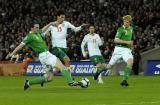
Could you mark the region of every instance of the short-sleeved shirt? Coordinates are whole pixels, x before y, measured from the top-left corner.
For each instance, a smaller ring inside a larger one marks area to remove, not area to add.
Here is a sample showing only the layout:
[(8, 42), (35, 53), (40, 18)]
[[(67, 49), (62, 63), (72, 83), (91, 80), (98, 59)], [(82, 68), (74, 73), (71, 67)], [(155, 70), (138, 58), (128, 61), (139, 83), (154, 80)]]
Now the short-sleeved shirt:
[[(134, 27), (128, 26), (130, 27), (126, 28), (123, 26), (121, 27), (119, 27), (116, 34), (115, 38), (116, 38), (127, 41), (131, 41), (132, 40), (133, 28)], [(123, 44), (117, 44), (116, 42), (116, 46), (122, 47), (131, 48), (131, 45)]]
[(23, 40), (22, 43), (24, 43), (30, 47), (37, 53), (41, 53), (49, 50), (48, 49), (48, 48), (45, 42), (41, 36), (41, 29), (40, 31), (36, 33), (30, 32), (29, 32)]
[(57, 27), (51, 25), (44, 34), (44, 36), (46, 32), (51, 32), (51, 37), (52, 47), (54, 47), (67, 48), (67, 42), (66, 38), (68, 34), (67, 33), (67, 29), (69, 28), (74, 31), (76, 32), (81, 30), (81, 26), (77, 27), (76, 27), (69, 22), (67, 21), (63, 21), (63, 23), (58, 25)]

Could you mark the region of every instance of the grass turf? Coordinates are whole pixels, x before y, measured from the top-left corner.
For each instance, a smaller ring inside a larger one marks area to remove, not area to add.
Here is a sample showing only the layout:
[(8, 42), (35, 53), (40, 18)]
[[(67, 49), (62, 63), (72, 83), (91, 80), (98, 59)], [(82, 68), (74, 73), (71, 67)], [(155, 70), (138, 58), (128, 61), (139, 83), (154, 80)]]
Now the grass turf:
[[(35, 85), (26, 91), (23, 91), (23, 83), (26, 78), (33, 79), (37, 77), (0, 77), (0, 105), (160, 105), (160, 77), (158, 76), (131, 76), (129, 80), (129, 82), (130, 86), (126, 88), (120, 86), (121, 78), (123, 77), (117, 76), (109, 76), (103, 78), (105, 82), (104, 84), (98, 84), (91, 78), (93, 77), (87, 77), (90, 81), (91, 83), (90, 87), (85, 89), (78, 87), (70, 87), (65, 83), (65, 79), (61, 77), (54, 77), (53, 81), (44, 85), (44, 87), (40, 87), (40, 85)], [(79, 79), (83, 77), (75, 77), (76, 80), (81, 80)]]

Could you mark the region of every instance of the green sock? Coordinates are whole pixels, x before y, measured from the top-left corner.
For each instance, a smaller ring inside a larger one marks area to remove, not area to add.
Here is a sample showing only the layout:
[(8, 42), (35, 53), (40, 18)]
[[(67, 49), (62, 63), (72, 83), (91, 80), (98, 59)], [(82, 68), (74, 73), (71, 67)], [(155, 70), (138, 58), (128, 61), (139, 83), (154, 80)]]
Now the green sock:
[(38, 78), (34, 80), (30, 80), (29, 83), (31, 85), (35, 84), (39, 84), (47, 82), (47, 79), (46, 78), (42, 76), (43, 77)]
[(132, 66), (131, 65), (127, 65), (124, 70), (123, 80), (128, 80), (129, 76), (131, 72)]
[(61, 71), (61, 73), (66, 79), (68, 83), (73, 82), (73, 79), (72, 79), (70, 71), (66, 68), (63, 68)]

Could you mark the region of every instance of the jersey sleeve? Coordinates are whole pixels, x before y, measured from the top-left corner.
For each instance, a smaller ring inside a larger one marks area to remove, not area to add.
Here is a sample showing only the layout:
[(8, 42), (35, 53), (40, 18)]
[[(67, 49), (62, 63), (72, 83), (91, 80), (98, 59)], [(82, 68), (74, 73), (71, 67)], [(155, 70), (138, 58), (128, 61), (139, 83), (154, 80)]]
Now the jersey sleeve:
[(119, 27), (118, 29), (115, 37), (116, 40), (116, 38), (120, 39), (122, 35), (122, 31)]
[(98, 38), (97, 39), (98, 45), (101, 46), (103, 45), (101, 44), (103, 44), (101, 39), (99, 35), (97, 35)]
[(69, 22), (67, 22), (68, 28), (70, 28), (74, 31), (77, 32), (81, 30), (82, 29), (81, 26), (77, 27), (76, 27)]
[(82, 41), (81, 45), (81, 49), (83, 56), (86, 56), (85, 47), (85, 46), (87, 42), (87, 37), (86, 35)]
[(29, 44), (32, 40), (32, 39), (31, 35), (27, 34), (29, 35), (26, 35), (24, 39), (23, 38), (22, 43), (27, 44)]
[(46, 33), (51, 31), (51, 30), (53, 26), (49, 26), (49, 27), (46, 31), (42, 33), (42, 30), (41, 33), (42, 37), (45, 37)]

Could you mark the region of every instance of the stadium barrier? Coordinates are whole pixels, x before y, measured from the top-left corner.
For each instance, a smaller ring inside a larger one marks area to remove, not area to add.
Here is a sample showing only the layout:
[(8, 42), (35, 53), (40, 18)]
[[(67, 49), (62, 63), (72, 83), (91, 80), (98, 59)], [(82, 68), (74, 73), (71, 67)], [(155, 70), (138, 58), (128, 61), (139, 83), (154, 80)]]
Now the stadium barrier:
[(145, 52), (141, 53), (141, 60), (139, 66), (140, 66), (140, 70), (138, 71), (143, 72), (145, 73), (147, 71), (144, 71), (148, 69), (147, 68), (148, 63), (147, 65), (148, 60), (160, 60), (160, 47), (157, 47), (155, 48)]
[[(15, 76), (24, 75), (24, 63), (20, 62), (17, 63), (13, 62), (4, 62), (0, 61), (0, 76)], [(94, 75), (95, 71), (96, 73), (96, 68), (92, 65), (90, 61), (81, 61), (77, 62), (71, 62), (72, 67), (72, 75)], [(147, 60), (146, 67), (144, 71), (144, 75), (160, 75), (160, 60)], [(26, 75), (30, 76), (34, 75), (32, 76), (40, 75), (44, 73), (44, 69), (46, 69), (46, 67), (40, 64), (42, 63), (39, 62), (30, 62), (28, 66), (27, 65)], [(110, 74), (113, 75), (123, 75), (123, 69), (125, 65), (124, 63), (120, 63), (115, 66)]]
[(147, 63), (147, 69), (146, 69), (144, 74), (147, 75), (160, 75), (160, 60), (148, 60)]
[[(90, 61), (72, 61), (71, 63), (70, 61), (72, 68), (71, 73), (73, 74), (71, 75), (78, 76), (91, 76), (95, 74), (97, 69), (92, 64)], [(29, 76), (38, 76), (43, 74), (45, 70), (46, 68), (47, 70), (46, 66), (42, 65), (39, 61), (32, 61), (34, 62), (29, 62), (28, 65), (26, 72), (26, 75)], [(121, 70), (122, 72), (125, 65), (124, 63), (119, 63), (121, 64), (116, 64), (118, 65), (114, 67), (112, 71), (113, 71), (115, 72), (110, 72), (111, 75), (121, 75)], [(108, 75), (108, 70), (107, 72), (105, 71), (104, 70), (103, 75)], [(55, 75), (60, 75), (59, 73), (53, 72), (57, 74)], [(108, 63), (107, 61), (106, 63)]]
[[(95, 74), (97, 69), (92, 65), (90, 61), (80, 61), (78, 62), (71, 62), (71, 67), (72, 67), (71, 71), (72, 75), (77, 76), (83, 76), (81, 75), (85, 76), (90, 75), (94, 75), (94, 72)], [(44, 70), (48, 68), (44, 65), (43, 65), (38, 61), (33, 61), (35, 62), (30, 62), (28, 65), (26, 72), (26, 75), (29, 76), (34, 76), (41, 75), (45, 72), (46, 71)], [(61, 74), (55, 72), (56, 74), (54, 75), (59, 75)], [(105, 75), (105, 72), (104, 73)]]
[(1, 61), (0, 64), (0, 76), (17, 76), (24, 75), (24, 70), (23, 72), (24, 64), (21, 62), (15, 62), (17, 63), (13, 62), (5, 61)]

